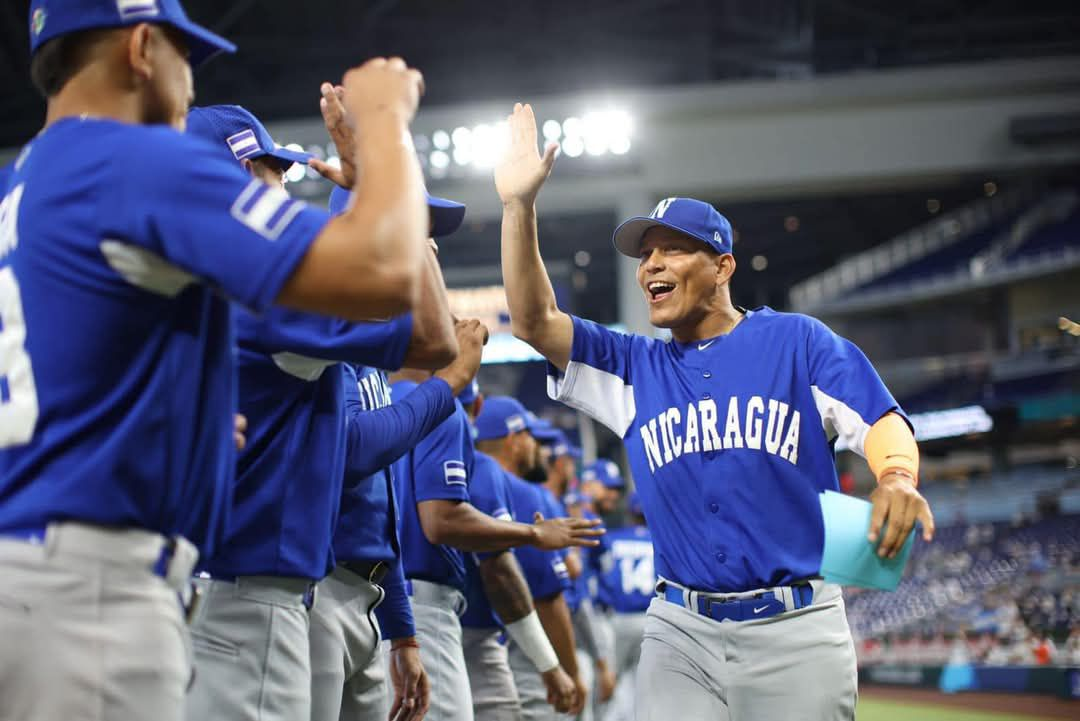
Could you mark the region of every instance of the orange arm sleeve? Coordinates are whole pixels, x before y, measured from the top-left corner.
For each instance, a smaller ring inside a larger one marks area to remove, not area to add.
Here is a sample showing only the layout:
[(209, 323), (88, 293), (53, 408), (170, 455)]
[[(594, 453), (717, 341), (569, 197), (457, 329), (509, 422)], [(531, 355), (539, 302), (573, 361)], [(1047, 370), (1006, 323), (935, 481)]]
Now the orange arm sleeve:
[(918, 484), (919, 452), (911, 429), (900, 415), (890, 412), (884, 416), (871, 426), (866, 436), (864, 444), (865, 456), (876, 479), (880, 480), (886, 472), (897, 471), (910, 475), (913, 483)]

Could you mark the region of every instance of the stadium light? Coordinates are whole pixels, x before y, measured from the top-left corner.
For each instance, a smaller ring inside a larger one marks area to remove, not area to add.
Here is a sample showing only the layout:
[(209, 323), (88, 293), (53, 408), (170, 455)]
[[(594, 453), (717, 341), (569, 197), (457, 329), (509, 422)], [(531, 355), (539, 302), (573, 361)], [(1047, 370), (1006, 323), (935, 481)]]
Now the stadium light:
[[(308, 168), (306, 164), (300, 163), (294, 163), (285, 174), (285, 178), (286, 182), (298, 182), (304, 179), (307, 174)], [(293, 143), (283, 146), (289, 150), (302, 153), (305, 152), (301, 145)]]
[(439, 129), (432, 134), (432, 142), (434, 147), (438, 150), (446, 151), (450, 147), (451, 139), (449, 134), (445, 130)]

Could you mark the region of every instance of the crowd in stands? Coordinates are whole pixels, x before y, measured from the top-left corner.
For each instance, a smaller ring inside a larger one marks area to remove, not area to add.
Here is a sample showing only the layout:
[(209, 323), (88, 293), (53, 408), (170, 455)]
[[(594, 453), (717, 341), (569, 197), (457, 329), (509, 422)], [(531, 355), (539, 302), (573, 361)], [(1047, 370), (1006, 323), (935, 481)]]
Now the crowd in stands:
[(917, 539), (903, 580), (895, 593), (847, 589), (846, 602), (860, 664), (937, 665), (968, 663), (991, 665), (1080, 665), (1080, 515), (1073, 514), (1036, 520), (960, 525), (940, 529), (933, 543), (926, 544)]

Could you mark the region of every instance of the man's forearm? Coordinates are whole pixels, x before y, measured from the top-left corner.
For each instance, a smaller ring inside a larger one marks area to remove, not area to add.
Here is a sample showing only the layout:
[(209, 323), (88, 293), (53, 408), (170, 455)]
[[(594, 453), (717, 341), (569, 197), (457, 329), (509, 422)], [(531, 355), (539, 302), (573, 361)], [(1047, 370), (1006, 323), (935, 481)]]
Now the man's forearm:
[(533, 599), (527, 582), (513, 553), (505, 551), (479, 561), (479, 568), (485, 592), (492, 607), (504, 624), (510, 624), (523, 618), (534, 610)]
[(452, 362), (457, 351), (457, 343), (444, 280), (435, 252), (427, 251), (421, 277), (417, 303), (413, 313), (413, 331), (404, 363), (405, 367), (435, 370), (443, 367)]
[(578, 667), (575, 649), (575, 640), (570, 613), (562, 593), (561, 592), (544, 599), (535, 599), (536, 610), (545, 631), (555, 650), (561, 666), (573, 678), (577, 677)]
[(557, 310), (556, 297), (538, 248), (537, 225), (535, 207), (515, 203), (503, 207), (501, 244), (503, 277), (514, 334), (525, 339), (529, 338), (533, 330), (541, 326), (550, 314)]
[(417, 507), (425, 537), (432, 543), (451, 546), (467, 552), (497, 552), (532, 543), (536, 537), (533, 525), (495, 519), (465, 502), (433, 500), (420, 502)]

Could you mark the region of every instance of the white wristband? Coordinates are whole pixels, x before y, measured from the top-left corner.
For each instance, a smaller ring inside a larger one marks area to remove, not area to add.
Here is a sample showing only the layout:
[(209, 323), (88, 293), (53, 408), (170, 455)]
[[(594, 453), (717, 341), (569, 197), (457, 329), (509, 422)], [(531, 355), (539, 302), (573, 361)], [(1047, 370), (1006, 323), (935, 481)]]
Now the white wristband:
[(557, 667), (559, 663), (557, 655), (545, 633), (535, 609), (526, 616), (505, 626), (507, 634), (514, 640), (540, 673), (545, 673)]

